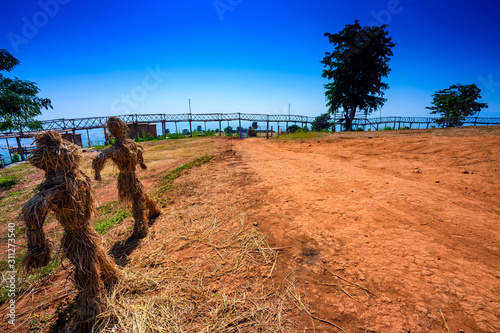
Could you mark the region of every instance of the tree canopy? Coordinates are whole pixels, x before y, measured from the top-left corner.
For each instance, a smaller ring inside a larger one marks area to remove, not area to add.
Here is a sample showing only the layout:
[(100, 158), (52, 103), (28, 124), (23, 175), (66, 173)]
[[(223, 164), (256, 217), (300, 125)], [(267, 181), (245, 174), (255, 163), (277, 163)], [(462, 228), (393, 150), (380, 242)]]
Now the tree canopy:
[(484, 108), (488, 108), (488, 104), (476, 101), (481, 98), (481, 89), (475, 84), (466, 85), (458, 84), (453, 84), (449, 88), (437, 91), (433, 96), (432, 107), (425, 107), (431, 111), (430, 114), (439, 114), (443, 117), (457, 117), (457, 119), (449, 123), (450, 126), (455, 125), (461, 125), (461, 121), (464, 117), (471, 116), (479, 112)]
[(325, 56), (321, 62), (324, 66), (322, 77), (334, 81), (323, 85), (326, 89), (325, 94), (329, 110), (332, 114), (341, 109), (346, 123), (346, 130), (352, 130), (352, 122), (358, 110), (368, 114), (383, 106), (386, 100), (383, 91), (390, 87), (381, 81), (383, 77), (387, 77), (391, 70), (387, 64), (393, 55), (392, 48), (396, 45), (386, 30), (387, 25), (361, 27), (357, 19), (353, 24), (347, 24), (344, 29), (334, 34), (326, 33), (324, 34), (334, 46), (334, 52), (326, 52)]
[(42, 128), (41, 122), (36, 120), (36, 117), (41, 114), (41, 108), (45, 109), (52, 108), (50, 99), (38, 97), (39, 89), (35, 83), (30, 81), (20, 79), (16, 77), (11, 78), (5, 77), (1, 72), (9, 72), (19, 64), (19, 60), (14, 57), (5, 49), (0, 49), (0, 131), (12, 130), (21, 131), (25, 128), (37, 130)]

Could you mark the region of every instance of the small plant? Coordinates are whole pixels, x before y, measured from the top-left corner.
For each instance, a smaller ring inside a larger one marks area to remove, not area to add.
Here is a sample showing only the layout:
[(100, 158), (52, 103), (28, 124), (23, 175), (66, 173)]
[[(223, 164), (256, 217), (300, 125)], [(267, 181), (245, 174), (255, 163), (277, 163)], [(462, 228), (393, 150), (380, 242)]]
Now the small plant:
[(114, 202), (108, 203), (98, 207), (98, 211), (100, 214), (100, 216), (95, 223), (94, 228), (99, 234), (104, 234), (110, 229), (124, 221), (127, 217), (131, 216), (130, 213), (130, 209), (120, 208), (117, 201)]
[(21, 157), (20, 156), (17, 152), (13, 154), (12, 157), (12, 162), (14, 163), (19, 162), (21, 161)]
[(385, 131), (392, 130), (392, 128), (388, 126), (387, 126), (382, 129)]

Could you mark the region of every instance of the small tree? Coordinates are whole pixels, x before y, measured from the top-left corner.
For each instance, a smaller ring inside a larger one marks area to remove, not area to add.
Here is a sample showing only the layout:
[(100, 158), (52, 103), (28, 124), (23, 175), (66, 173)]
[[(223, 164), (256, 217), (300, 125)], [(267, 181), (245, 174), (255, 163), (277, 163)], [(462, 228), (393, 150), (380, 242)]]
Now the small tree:
[(257, 133), (255, 129), (251, 126), (250, 128), (249, 126), (247, 133), (248, 137), (256, 137), (257, 135)]
[(437, 91), (433, 96), (432, 107), (425, 107), (431, 111), (430, 114), (439, 114), (444, 118), (456, 117), (457, 118), (447, 122), (447, 126), (461, 126), (464, 118), (475, 114), (479, 112), (484, 108), (488, 108), (488, 104), (476, 101), (481, 98), (481, 89), (474, 84), (467, 85), (455, 84), (449, 87), (449, 88)]
[[(38, 130), (42, 129), (41, 122), (34, 119), (41, 114), (41, 109), (45, 109), (52, 108), (50, 99), (38, 97), (39, 89), (34, 82), (21, 80), (16, 77), (12, 78), (4, 77), (0, 72), (0, 131), (15, 130), (22, 132), (24, 128), (34, 130)], [(6, 49), (0, 49), (0, 71), (10, 72), (13, 68), (19, 64), (19, 60), (15, 59)]]
[(368, 114), (383, 106), (386, 100), (383, 96), (384, 92), (389, 86), (381, 81), (382, 77), (387, 77), (391, 70), (388, 65), (390, 58), (393, 54), (392, 49), (395, 45), (385, 29), (387, 25), (368, 27), (370, 26), (361, 27), (357, 19), (354, 24), (346, 25), (344, 29), (335, 34), (325, 33), (331, 43), (335, 48), (333, 52), (326, 52), (322, 62), (325, 68), (322, 73), (323, 77), (334, 81), (324, 85), (326, 89), (325, 95), (330, 114), (342, 108), (347, 130), (351, 131), (352, 127), (352, 122), (358, 110)]
[(301, 129), (298, 125), (294, 124), (295, 125), (292, 125), (287, 128), (287, 132), (290, 133), (294, 133), (298, 131), (300, 129)]
[(319, 116), (317, 116), (312, 124), (312, 131), (316, 131), (318, 132), (322, 130), (327, 130), (332, 126), (330, 113), (326, 112), (328, 113), (324, 113)]
[(190, 131), (187, 129), (183, 129), (182, 132), (183, 135), (186, 136), (190, 135)]
[(254, 121), (254, 123), (253, 121), (251, 126), (255, 131), (258, 127), (258, 122)]
[(203, 131), (203, 127), (200, 125), (199, 124), (196, 128), (197, 133), (198, 132), (202, 132)]

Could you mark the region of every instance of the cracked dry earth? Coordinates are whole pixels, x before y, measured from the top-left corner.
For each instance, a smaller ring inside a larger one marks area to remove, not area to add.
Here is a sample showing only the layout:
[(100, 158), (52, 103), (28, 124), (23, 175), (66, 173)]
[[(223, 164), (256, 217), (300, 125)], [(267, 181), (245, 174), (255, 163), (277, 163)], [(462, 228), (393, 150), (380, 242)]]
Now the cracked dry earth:
[[(500, 148), (500, 128), (491, 128), (487, 131), (474, 129), (417, 131), (410, 134), (362, 133), (336, 134), (319, 139), (298, 141), (251, 139), (233, 142), (238, 161), (227, 168), (239, 169), (251, 179), (239, 189), (247, 203), (247, 221), (254, 224), (268, 236), (272, 245), (282, 249), (277, 268), (277, 275), (293, 270), (304, 286), (305, 295), (314, 316), (336, 324), (348, 332), (448, 332), (500, 332)], [(327, 323), (317, 322), (317, 332), (338, 331)]]

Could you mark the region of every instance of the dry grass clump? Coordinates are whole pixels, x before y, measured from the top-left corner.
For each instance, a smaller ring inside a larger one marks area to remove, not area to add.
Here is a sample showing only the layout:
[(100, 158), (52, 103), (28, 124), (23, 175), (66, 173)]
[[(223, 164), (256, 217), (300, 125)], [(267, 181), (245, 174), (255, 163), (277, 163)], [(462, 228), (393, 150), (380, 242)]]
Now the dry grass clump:
[(279, 251), (268, 244), (265, 236), (257, 229), (246, 226), (238, 215), (227, 204), (218, 207), (229, 214), (219, 218), (214, 215), (215, 206), (206, 203), (198, 206), (185, 202), (188, 207), (176, 207), (183, 210), (172, 210), (167, 217), (168, 223), (159, 230), (153, 229), (141, 243), (141, 251), (134, 252), (125, 268), (126, 276), (116, 287), (111, 295), (107, 298), (108, 310), (101, 318), (106, 325), (102, 332), (289, 332), (298, 328), (290, 319), (302, 311), (295, 303), (295, 298), (301, 299), (295, 287), (296, 280), (292, 273), (284, 279), (278, 279), (273, 276)]
[(50, 248), (43, 229), (43, 224), (48, 214), (53, 211), (55, 217), (65, 230), (61, 243), (65, 255), (75, 267), (73, 279), (78, 291), (77, 301), (79, 308), (70, 326), (72, 331), (88, 332), (95, 324), (95, 319), (105, 306), (103, 296), (105, 287), (109, 287), (118, 280), (120, 274), (115, 264), (107, 255), (101, 245), (99, 236), (89, 224), (90, 218), (94, 210), (94, 204), (91, 192), (91, 179), (79, 169), (81, 154), (77, 146), (63, 139), (57, 132), (47, 131), (36, 135), (37, 148), (27, 160), (36, 167), (45, 171), (45, 179), (36, 187), (34, 196), (24, 204), (21, 213), (21, 217), (26, 224), (28, 249), (24, 261), (24, 265), (28, 271), (46, 266), (50, 260)]

